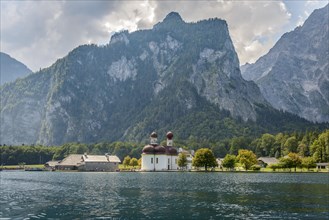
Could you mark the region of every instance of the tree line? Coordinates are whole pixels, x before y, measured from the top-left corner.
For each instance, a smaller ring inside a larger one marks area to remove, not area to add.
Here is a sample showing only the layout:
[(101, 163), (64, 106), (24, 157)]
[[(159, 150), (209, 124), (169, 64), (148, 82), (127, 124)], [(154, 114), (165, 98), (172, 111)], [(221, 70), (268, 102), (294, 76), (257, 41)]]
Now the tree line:
[[(302, 157), (309, 157), (313, 158), (315, 162), (329, 162), (329, 129), (320, 133), (316, 131), (296, 132), (289, 134), (285, 133), (271, 134), (266, 133), (257, 138), (253, 139), (247, 136), (235, 137), (231, 139), (225, 139), (219, 142), (210, 143), (206, 140), (198, 141), (192, 137), (187, 140), (175, 140), (175, 147), (181, 147), (185, 149), (190, 149), (197, 150), (201, 148), (210, 148), (216, 158), (223, 158), (228, 154), (238, 156), (239, 150), (244, 149), (249, 150), (255, 153), (256, 157), (274, 157), (279, 158), (287, 156), (290, 153), (294, 153)], [(70, 154), (82, 154), (86, 153), (94, 155), (110, 154), (116, 155), (123, 161), (126, 155), (139, 160), (144, 144), (128, 142), (113, 142), (111, 143), (96, 143), (92, 144), (76, 143), (68, 143), (61, 146), (52, 146), (52, 147), (36, 145), (28, 146), (0, 146), (0, 165), (16, 165), (20, 163), (33, 164), (43, 164), (50, 160), (61, 160)], [(165, 141), (160, 143), (164, 145)]]

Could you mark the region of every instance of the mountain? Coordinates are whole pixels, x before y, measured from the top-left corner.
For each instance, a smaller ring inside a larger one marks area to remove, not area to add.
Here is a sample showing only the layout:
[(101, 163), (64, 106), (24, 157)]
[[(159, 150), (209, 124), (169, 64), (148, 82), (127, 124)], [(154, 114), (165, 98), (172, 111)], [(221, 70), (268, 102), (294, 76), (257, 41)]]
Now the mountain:
[(23, 144), (40, 143), (46, 145), (59, 145), (63, 143), (77, 141), (87, 143), (122, 140), (129, 141), (141, 141), (147, 139), (150, 132), (155, 130), (162, 134), (172, 129), (178, 139), (217, 140), (238, 135), (253, 135), (269, 131), (292, 130), (296, 128), (312, 127), (310, 123), (295, 116), (274, 110), (265, 100), (254, 82), (245, 81), (240, 74), (239, 61), (231, 40), (226, 22), (217, 18), (191, 23), (184, 22), (178, 13), (172, 12), (150, 30), (143, 30), (130, 33), (123, 31), (112, 36), (110, 42), (106, 46), (86, 45), (80, 46), (72, 51), (66, 56), (47, 68), (0, 88), (2, 96), (1, 115), (1, 144)]
[(305, 22), (303, 25), (288, 33), (284, 34), (270, 51), (254, 63), (241, 68), (243, 77), (247, 80), (252, 80), (256, 82), (265, 98), (269, 102), (276, 108), (296, 114), (311, 121), (320, 122), (329, 122), (329, 38), (328, 34), (329, 6), (314, 11)]
[(11, 57), (7, 54), (2, 52), (0, 52), (0, 86), (8, 82), (12, 82), (16, 80), (18, 78), (27, 76), (28, 74), (32, 72), (31, 70), (22, 63)]

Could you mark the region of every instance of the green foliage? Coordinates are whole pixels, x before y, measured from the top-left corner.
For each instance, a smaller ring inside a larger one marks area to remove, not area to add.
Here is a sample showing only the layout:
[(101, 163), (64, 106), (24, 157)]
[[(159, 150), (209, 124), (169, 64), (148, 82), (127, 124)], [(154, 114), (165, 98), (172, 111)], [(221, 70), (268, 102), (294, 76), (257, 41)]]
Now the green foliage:
[[(213, 154), (218, 157), (224, 157), (233, 145), (234, 151), (238, 150), (242, 147), (249, 146), (249, 148), (259, 156), (272, 156), (271, 152), (275, 152), (274, 154), (276, 158), (282, 157), (281, 152), (285, 151), (286, 156), (290, 153), (287, 149), (292, 149), (289, 144), (293, 143), (294, 147), (298, 146), (295, 153), (302, 157), (312, 157), (315, 162), (329, 162), (329, 143), (328, 139), (329, 135), (329, 130), (326, 130), (321, 133), (314, 131), (309, 131), (302, 133), (295, 132), (290, 134), (286, 133), (279, 133), (274, 136), (275, 140), (274, 144), (271, 136), (267, 135), (263, 135), (258, 138), (252, 139), (241, 136), (230, 139), (225, 139), (213, 142), (206, 139), (199, 139), (197, 134), (189, 136), (186, 140), (183, 139), (175, 140), (176, 145), (188, 149), (198, 150), (200, 146), (206, 146), (212, 149)], [(0, 146), (0, 164), (11, 165), (17, 165), (18, 163), (35, 164), (43, 164), (50, 160), (61, 160), (70, 154), (81, 154), (86, 153), (94, 155), (99, 155), (106, 154), (117, 155), (122, 162), (127, 154), (132, 158), (140, 158), (142, 150), (144, 145), (140, 143), (124, 142), (113, 142), (111, 143), (103, 142), (91, 144), (75, 143), (68, 143), (58, 147), (34, 146)], [(285, 158), (281, 159), (281, 165), (285, 168), (293, 168)], [(266, 143), (272, 143), (269, 145)], [(262, 149), (267, 148), (267, 150)]]
[(0, 163), (2, 165), (16, 165), (21, 163), (30, 164), (41, 164), (45, 163), (50, 160), (52, 160), (53, 156), (57, 150), (59, 148), (55, 147), (33, 146), (0, 146), (0, 154), (1, 152)]
[(296, 173), (296, 167), (301, 167), (302, 163), (302, 159), (300, 157), (297, 153), (290, 152), (287, 156), (280, 158), (280, 160), (279, 164), (281, 168), (290, 168), (288, 169), (294, 168)]
[(187, 158), (185, 154), (184, 153), (180, 153), (178, 156), (178, 166), (182, 168), (186, 168), (187, 164), (188, 160), (187, 162)]
[(272, 169), (274, 171), (275, 171), (280, 168), (282, 167), (278, 164), (270, 164), (268, 167)]
[(291, 136), (293, 137), (289, 137), (286, 141), (284, 145), (284, 155), (286, 155), (290, 152), (294, 152), (295, 153), (297, 152), (298, 144), (297, 140), (295, 136)]
[(135, 158), (131, 158), (129, 165), (134, 167), (138, 165), (138, 160)]
[(239, 136), (241, 137), (235, 137), (231, 139), (230, 146), (230, 154), (238, 155), (236, 154), (238, 154), (238, 150), (241, 149), (247, 149), (250, 144), (250, 140), (247, 138), (243, 136)]
[(124, 168), (125, 167), (130, 165), (131, 157), (130, 156), (126, 156), (123, 161)]
[(257, 164), (257, 160), (256, 156), (252, 151), (248, 150), (241, 149), (238, 153), (237, 160), (240, 164), (242, 164), (245, 169), (245, 170), (249, 170), (253, 165)]
[(272, 151), (273, 147), (275, 150), (275, 137), (273, 135), (266, 133), (267, 134), (263, 134), (261, 138), (261, 148), (263, 151), (265, 156), (266, 155), (273, 156), (273, 149)]
[(311, 168), (315, 168), (316, 166), (316, 164), (314, 158), (310, 157), (303, 157), (301, 163), (303, 168), (306, 168), (308, 170)]
[(326, 132), (321, 133), (318, 137), (313, 143), (311, 147), (311, 153), (313, 154), (313, 158), (314, 158), (316, 162), (328, 162), (329, 160), (329, 130), (324, 131)]
[(225, 168), (229, 169), (233, 169), (235, 167), (236, 161), (236, 157), (235, 155), (227, 154), (224, 158), (222, 162), (222, 166)]
[(212, 151), (208, 148), (202, 148), (198, 150), (197, 150), (195, 154), (193, 159), (192, 164), (195, 167), (204, 167), (207, 172), (208, 167), (214, 167), (218, 166), (216, 159)]
[(258, 165), (256, 164), (251, 166), (251, 170), (256, 171), (258, 171), (262, 168)]

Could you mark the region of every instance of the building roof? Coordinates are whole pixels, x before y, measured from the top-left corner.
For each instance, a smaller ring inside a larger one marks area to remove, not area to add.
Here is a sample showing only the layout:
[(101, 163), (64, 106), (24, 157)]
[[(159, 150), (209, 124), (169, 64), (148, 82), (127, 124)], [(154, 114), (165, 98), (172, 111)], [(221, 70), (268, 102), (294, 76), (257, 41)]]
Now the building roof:
[(186, 150), (180, 147), (178, 150), (179, 153), (183, 153), (187, 155), (191, 154), (189, 155), (194, 156), (195, 152), (194, 150)]
[(50, 161), (46, 162), (46, 166), (47, 165), (50, 167), (54, 167), (59, 164), (60, 161)]
[(86, 162), (115, 162), (119, 163), (121, 162), (119, 158), (117, 156), (113, 155), (83, 155), (83, 161)]
[(274, 164), (280, 162), (274, 157), (260, 157), (259, 156), (258, 161), (261, 161), (267, 164)]
[(323, 163), (316, 163), (317, 166), (329, 166), (329, 165), (328, 161), (327, 163), (325, 162), (321, 162)]
[(81, 164), (82, 162), (82, 156), (84, 155), (80, 154), (71, 154), (69, 155), (61, 161), (58, 165), (61, 166), (77, 166)]

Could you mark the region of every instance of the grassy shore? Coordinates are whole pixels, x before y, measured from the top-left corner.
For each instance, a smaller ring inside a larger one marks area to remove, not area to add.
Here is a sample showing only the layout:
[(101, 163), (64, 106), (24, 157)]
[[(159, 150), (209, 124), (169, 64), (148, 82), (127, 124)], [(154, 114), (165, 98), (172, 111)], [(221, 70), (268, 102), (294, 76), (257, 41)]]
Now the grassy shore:
[(6, 170), (18, 170), (28, 168), (44, 168), (44, 164), (34, 164), (32, 165), (8, 165), (0, 166), (1, 169)]

